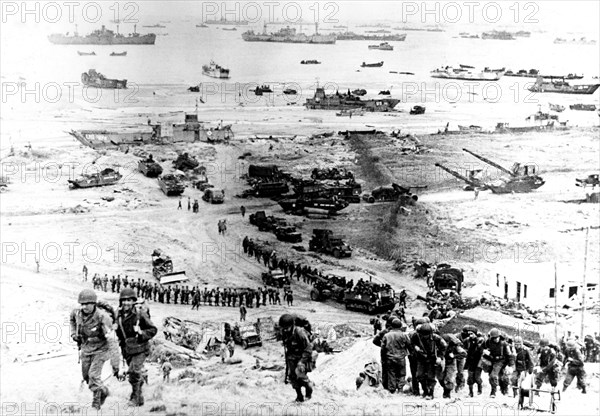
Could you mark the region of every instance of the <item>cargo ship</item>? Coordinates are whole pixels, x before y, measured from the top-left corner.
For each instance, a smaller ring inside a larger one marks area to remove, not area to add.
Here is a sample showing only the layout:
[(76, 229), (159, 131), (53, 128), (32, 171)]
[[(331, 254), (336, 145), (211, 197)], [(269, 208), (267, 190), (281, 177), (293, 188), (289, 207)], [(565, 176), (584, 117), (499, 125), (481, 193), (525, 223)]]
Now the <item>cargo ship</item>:
[(600, 84), (593, 84), (571, 85), (563, 80), (558, 80), (544, 81), (543, 77), (538, 77), (534, 85), (528, 89), (532, 92), (547, 93), (578, 94), (589, 95), (594, 93), (600, 86)]
[(336, 40), (336, 35), (322, 35), (318, 33), (318, 24), (315, 24), (317, 30), (314, 35), (308, 35), (301, 33), (297, 33), (296, 29), (288, 27), (281, 29), (277, 32), (269, 34), (266, 33), (266, 23), (262, 34), (256, 33), (251, 30), (243, 33), (242, 37), (244, 41), (255, 42), (269, 42), (292, 43), (323, 44), (335, 44)]
[(333, 34), (338, 38), (336, 39), (341, 41), (350, 40), (364, 40), (385, 42), (394, 41), (405, 41), (407, 34), (388, 34), (384, 35), (368, 34), (359, 34), (352, 32), (346, 32), (342, 33)]
[(53, 34), (47, 37), (52, 44), (66, 45), (155, 45), (156, 34), (148, 34), (142, 35), (136, 32), (136, 26), (134, 26), (134, 33), (126, 36), (107, 29), (102, 25), (101, 29), (93, 31), (91, 34), (84, 36), (79, 36), (77, 29), (73, 35), (73, 36), (58, 34)]
[(448, 66), (431, 71), (430, 75), (434, 78), (468, 80), (498, 81), (502, 76), (504, 72), (498, 71), (487, 70), (481, 71), (477, 71), (472, 67), (462, 65), (458, 68), (455, 68)]
[(372, 49), (389, 51), (393, 51), (394, 47), (387, 42), (383, 42), (378, 45), (370, 45), (369, 44), (368, 49)]
[(363, 100), (359, 97), (349, 93), (345, 94), (341, 94), (337, 91), (335, 94), (327, 95), (323, 88), (317, 87), (313, 98), (307, 98), (305, 105), (306, 109), (331, 110), (363, 110), (367, 112), (388, 112), (393, 111), (395, 107), (401, 100), (390, 98), (383, 98)]
[(207, 76), (220, 79), (229, 79), (229, 69), (224, 68), (217, 64), (211, 60), (210, 65), (202, 65), (202, 73)]

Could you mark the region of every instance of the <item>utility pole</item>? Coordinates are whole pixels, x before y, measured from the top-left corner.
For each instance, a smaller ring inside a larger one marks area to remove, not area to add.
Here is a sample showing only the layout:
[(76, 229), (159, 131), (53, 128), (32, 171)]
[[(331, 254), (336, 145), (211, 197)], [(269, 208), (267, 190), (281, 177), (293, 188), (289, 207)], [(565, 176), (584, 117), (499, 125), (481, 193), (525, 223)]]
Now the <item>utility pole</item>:
[(584, 326), (585, 310), (585, 306), (587, 294), (586, 274), (587, 268), (588, 245), (589, 237), (589, 225), (586, 231), (584, 258), (583, 279), (582, 298), (581, 327), (580, 338), (582, 341), (584, 338)]

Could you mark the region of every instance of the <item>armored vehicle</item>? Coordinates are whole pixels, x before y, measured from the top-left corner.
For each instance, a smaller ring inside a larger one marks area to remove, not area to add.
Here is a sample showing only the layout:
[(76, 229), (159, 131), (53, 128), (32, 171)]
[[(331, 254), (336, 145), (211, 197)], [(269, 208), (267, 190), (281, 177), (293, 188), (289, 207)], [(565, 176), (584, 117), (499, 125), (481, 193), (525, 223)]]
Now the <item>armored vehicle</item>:
[(316, 280), (311, 290), (310, 295), (311, 300), (316, 301), (323, 301), (327, 299), (333, 299), (341, 303), (344, 303), (345, 295), (345, 289), (319, 276), (314, 277)]
[(262, 340), (260, 335), (253, 324), (244, 324), (240, 326), (237, 323), (232, 330), (232, 336), (235, 343), (242, 346), (244, 350), (253, 346), (262, 346)]
[(346, 292), (344, 299), (346, 309), (351, 310), (355, 310), (372, 314), (386, 312), (391, 310), (396, 306), (396, 301), (394, 291), (388, 286), (383, 286), (369, 282), (365, 282), (363, 287), (360, 291), (354, 290)]
[(194, 169), (199, 166), (199, 162), (192, 156), (187, 153), (180, 154), (177, 159), (173, 161), (173, 167), (178, 170), (184, 171)]
[(302, 241), (302, 235), (298, 232), (294, 226), (280, 226), (275, 228), (274, 232), (278, 240), (291, 243), (297, 243)]
[(112, 185), (118, 182), (122, 177), (120, 173), (110, 168), (107, 168), (98, 173), (82, 175), (81, 177), (72, 180), (70, 179), (67, 181), (72, 189), (79, 188), (99, 187), (102, 186)]
[(283, 226), (287, 226), (285, 219), (272, 216), (266, 216), (265, 211), (256, 211), (258, 212), (249, 215), (249, 223), (258, 227), (259, 231), (274, 231), (278, 227)]
[(279, 196), (289, 192), (289, 188), (286, 182), (279, 181), (277, 182), (261, 182), (255, 183), (251, 189), (246, 190), (242, 193), (241, 197), (247, 197), (251, 196), (258, 197), (268, 197)]
[(185, 186), (177, 176), (173, 174), (167, 174), (158, 177), (158, 182), (161, 189), (165, 194), (167, 196), (178, 196), (182, 194), (185, 190)]
[(314, 229), (312, 238), (309, 242), (309, 250), (312, 251), (320, 252), (332, 255), (337, 258), (347, 257), (351, 257), (352, 251), (350, 247), (343, 241), (343, 236), (334, 234), (333, 231), (326, 229)]
[(152, 155), (149, 155), (147, 159), (140, 159), (138, 162), (138, 170), (143, 174), (148, 177), (152, 178), (157, 177), (161, 175), (163, 171), (161, 165), (154, 161)]
[(319, 197), (315, 198), (309, 197), (298, 197), (300, 198), (285, 199), (278, 202), (285, 212), (302, 215), (307, 211), (311, 209), (318, 210), (330, 214), (335, 213), (346, 208), (349, 204), (348, 202), (337, 197), (329, 198), (325, 197), (323, 198)]

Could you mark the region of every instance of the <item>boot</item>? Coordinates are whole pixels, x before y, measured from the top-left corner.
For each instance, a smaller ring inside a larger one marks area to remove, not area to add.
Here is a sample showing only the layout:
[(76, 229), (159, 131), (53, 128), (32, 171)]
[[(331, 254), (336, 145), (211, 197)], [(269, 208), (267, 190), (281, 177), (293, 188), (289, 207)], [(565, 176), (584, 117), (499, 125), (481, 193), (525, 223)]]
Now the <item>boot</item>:
[(478, 393), (476, 394), (481, 395), (482, 393), (482, 384), (478, 384)]
[(469, 387), (469, 397), (472, 397), (470, 398), (474, 397), (473, 387), (471, 384)]
[(313, 390), (312, 385), (312, 383), (308, 382), (305, 387), (305, 400), (307, 401), (311, 399), (312, 397)]
[(132, 392), (128, 403), (128, 406), (133, 407), (138, 407), (139, 395), (138, 383), (131, 383), (132, 388)]
[(300, 387), (296, 387), (295, 390), (297, 394), (297, 396), (295, 400), (297, 402), (304, 402), (304, 397), (303, 395)]
[(586, 386), (582, 386), (582, 390), (581, 388), (582, 394), (586, 394), (587, 393), (586, 390)]
[(100, 406), (102, 406), (105, 402), (106, 398), (108, 397), (110, 393), (108, 388), (107, 387), (103, 387), (100, 391)]
[(492, 387), (491, 391), (490, 398), (495, 398), (496, 396), (496, 387)]
[(144, 398), (142, 393), (142, 389), (143, 383), (140, 382), (138, 385), (138, 406), (143, 406), (144, 404)]
[(97, 409), (95, 410), (100, 410), (101, 406), (101, 391), (100, 389), (93, 392), (92, 408)]
[(452, 398), (450, 397), (451, 391), (450, 389), (444, 388), (443, 394), (443, 398), (448, 399)]

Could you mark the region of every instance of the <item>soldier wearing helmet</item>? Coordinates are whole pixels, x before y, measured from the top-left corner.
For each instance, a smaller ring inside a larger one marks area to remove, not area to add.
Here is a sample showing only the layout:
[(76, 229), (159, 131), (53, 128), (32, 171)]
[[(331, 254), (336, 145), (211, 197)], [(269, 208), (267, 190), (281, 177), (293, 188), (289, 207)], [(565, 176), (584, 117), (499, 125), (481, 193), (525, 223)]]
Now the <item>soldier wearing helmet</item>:
[(527, 373), (532, 375), (534, 366), (533, 359), (531, 352), (524, 344), (522, 336), (517, 336), (513, 339), (515, 351), (515, 370), (512, 374), (511, 379), (511, 385), (513, 388), (518, 388), (518, 383), (521, 376), (524, 372), (528, 372)]
[(101, 376), (103, 365), (110, 357), (110, 348), (107, 340), (113, 331), (111, 318), (102, 310), (96, 306), (97, 296), (92, 289), (84, 289), (79, 293), (78, 302), (82, 307), (73, 310), (70, 316), (70, 324), (71, 336), (80, 349), (80, 355), (83, 379), (93, 393), (92, 408), (99, 410), (104, 403), (109, 394), (108, 388), (103, 384)]
[(586, 395), (586, 383), (585, 381), (586, 375), (584, 367), (584, 358), (580, 348), (574, 340), (568, 340), (566, 343), (566, 348), (564, 365), (567, 365), (567, 372), (563, 384), (563, 391), (564, 393), (575, 377), (577, 378), (577, 388), (581, 389), (582, 393)]
[[(549, 341), (544, 338), (539, 341), (538, 360), (539, 370), (536, 375), (535, 382), (537, 389), (540, 389), (544, 381), (548, 380), (553, 388), (556, 388), (558, 382), (560, 367), (560, 363), (557, 357), (557, 353), (555, 349), (551, 347)], [(540, 393), (536, 392), (536, 396)]]
[(436, 378), (440, 378), (443, 371), (444, 361), (444, 357), (447, 346), (446, 342), (437, 334), (435, 334), (433, 326), (429, 323), (424, 323), (417, 326), (417, 330), (412, 334), (411, 339), (412, 350), (414, 351), (417, 362), (417, 371), (416, 375), (421, 385), (424, 397), (429, 400), (433, 399), (434, 395), (434, 390), (436, 382)]
[[(383, 317), (386, 323), (385, 328), (377, 333), (373, 340), (373, 344), (379, 347), (382, 347), (383, 338), (390, 331), (392, 327), (392, 323), (395, 317), (391, 315)], [(387, 390), (388, 388), (388, 373), (389, 375), (387, 357), (383, 349), (379, 351), (380, 353), (382, 372), (382, 387)]]
[(478, 395), (482, 394), (482, 386), (483, 382), (481, 378), (482, 370), (480, 363), (482, 357), (485, 341), (483, 337), (476, 327), (472, 325), (465, 325), (460, 335), (463, 342), (463, 346), (466, 351), (466, 358), (464, 366), (467, 370), (467, 384), (469, 388), (469, 397), (474, 397), (473, 387), (476, 383), (478, 387)]
[(118, 315), (118, 325), (117, 334), (124, 357), (128, 365), (128, 369), (127, 373), (129, 382), (132, 386), (132, 392), (129, 403), (130, 406), (142, 406), (144, 402), (142, 391), (144, 362), (149, 354), (150, 350), (149, 340), (153, 338), (157, 333), (157, 329), (151, 320), (147, 310), (136, 307), (137, 296), (134, 290), (130, 288), (124, 288), (121, 292), (119, 297), (120, 303)]
[(381, 345), (381, 355), (386, 359), (387, 383), (386, 389), (392, 393), (402, 392), (405, 384), (406, 369), (405, 360), (409, 353), (410, 345), (410, 341), (403, 329), (403, 322), (398, 318), (394, 317), (391, 323), (391, 327), (388, 332), (384, 335)]
[(482, 357), (489, 362), (487, 369), (489, 376), (489, 380), (491, 387), (490, 397), (495, 398), (497, 388), (499, 384), (499, 379), (501, 371), (504, 367), (512, 367), (514, 364), (514, 358), (511, 354), (507, 344), (502, 338), (500, 331), (496, 328), (492, 328), (489, 333), (487, 339), (484, 344), (484, 349)]
[[(414, 351), (411, 352), (408, 358), (409, 362), (410, 371), (412, 376), (411, 379), (411, 390), (413, 395), (418, 396), (420, 395), (419, 381), (416, 376), (418, 367), (418, 362)], [(431, 323), (428, 317), (414, 318), (413, 316), (412, 320), (413, 330), (407, 333), (410, 340), (417, 329), (420, 325), (427, 323)]]
[[(279, 326), (284, 347), (286, 363), (286, 380), (289, 380), (297, 395), (296, 401), (301, 402), (311, 399), (313, 391), (313, 386), (307, 375), (313, 368), (313, 345), (311, 341), (309, 332), (303, 327), (296, 325), (297, 316), (289, 314), (283, 314), (279, 320)], [(305, 395), (302, 391), (302, 387), (305, 387)]]

